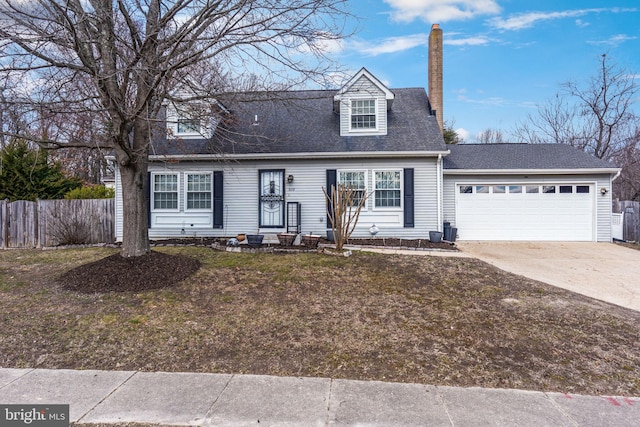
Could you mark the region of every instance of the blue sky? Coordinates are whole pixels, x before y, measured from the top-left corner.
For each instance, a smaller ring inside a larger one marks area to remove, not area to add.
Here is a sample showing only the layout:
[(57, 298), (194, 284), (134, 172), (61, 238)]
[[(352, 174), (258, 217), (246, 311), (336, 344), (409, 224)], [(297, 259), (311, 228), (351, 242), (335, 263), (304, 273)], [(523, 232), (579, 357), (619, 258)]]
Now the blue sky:
[(444, 32), (444, 115), (446, 121), (455, 121), (455, 127), (467, 142), (473, 142), (476, 134), (488, 128), (502, 130), (507, 138), (517, 123), (536, 112), (536, 105), (543, 104), (558, 92), (562, 83), (567, 81), (586, 82), (597, 73), (602, 54), (606, 53), (612, 63), (640, 79), (640, 2), (636, 0), (542, 0), (534, 1), (512, 0), (352, 0), (350, 4), (351, 11), (361, 19), (358, 32), (343, 43), (337, 59), (354, 72), (364, 66), (390, 87), (427, 87), (427, 37), (433, 23), (439, 23)]

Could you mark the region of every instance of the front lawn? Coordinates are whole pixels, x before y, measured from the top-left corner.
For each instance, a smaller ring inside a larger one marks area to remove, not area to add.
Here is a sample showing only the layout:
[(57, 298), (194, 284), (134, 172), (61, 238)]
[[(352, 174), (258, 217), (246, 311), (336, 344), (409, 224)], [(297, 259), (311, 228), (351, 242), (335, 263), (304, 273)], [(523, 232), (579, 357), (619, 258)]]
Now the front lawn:
[(45, 251), (0, 251), (0, 367), (14, 367), (213, 372), (325, 377), (424, 383), (438, 385), (496, 387), (591, 394), (640, 395), (640, 313), (632, 311), (501, 271), (479, 260), (356, 253), (350, 259), (317, 254), (231, 254), (200, 247), (163, 247), (156, 251), (198, 258), (202, 268), (177, 286), (145, 291), (93, 293), (65, 289), (56, 279), (69, 269), (114, 254), (112, 249), (76, 249)]

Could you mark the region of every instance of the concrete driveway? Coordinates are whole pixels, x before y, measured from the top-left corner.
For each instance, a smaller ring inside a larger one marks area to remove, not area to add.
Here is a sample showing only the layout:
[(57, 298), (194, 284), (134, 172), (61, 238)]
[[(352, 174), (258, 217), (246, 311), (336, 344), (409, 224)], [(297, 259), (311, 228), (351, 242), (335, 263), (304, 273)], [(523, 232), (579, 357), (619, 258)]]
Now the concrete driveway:
[(640, 251), (619, 246), (611, 243), (575, 242), (458, 242), (458, 248), (472, 256), (504, 270), (604, 301), (640, 311)]

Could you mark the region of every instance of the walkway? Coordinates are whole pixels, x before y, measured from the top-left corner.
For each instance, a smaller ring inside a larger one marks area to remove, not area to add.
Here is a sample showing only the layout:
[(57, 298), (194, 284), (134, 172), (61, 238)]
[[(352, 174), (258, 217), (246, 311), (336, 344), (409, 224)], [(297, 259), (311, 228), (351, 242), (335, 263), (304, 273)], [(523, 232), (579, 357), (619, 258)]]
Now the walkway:
[[(116, 425), (131, 422), (167, 425), (240, 426), (425, 426), (521, 426), (525, 427), (560, 426), (638, 426), (640, 418), (640, 398), (599, 397), (500, 389), (437, 387), (428, 385), (357, 381), (323, 378), (301, 378), (243, 375), (180, 373), (156, 373), (121, 371), (0, 369), (0, 406), (8, 404), (70, 404), (70, 421), (80, 423), (103, 423)], [(0, 410), (0, 426), (4, 420), (4, 410)]]

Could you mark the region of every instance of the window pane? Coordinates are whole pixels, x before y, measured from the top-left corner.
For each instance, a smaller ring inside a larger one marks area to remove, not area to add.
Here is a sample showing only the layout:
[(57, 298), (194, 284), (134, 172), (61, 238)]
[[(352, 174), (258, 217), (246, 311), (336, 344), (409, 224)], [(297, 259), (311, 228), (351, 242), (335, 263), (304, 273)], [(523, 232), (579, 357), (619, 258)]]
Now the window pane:
[(177, 174), (158, 174), (154, 176), (154, 181), (153, 185), (154, 191), (154, 201), (153, 205), (154, 209), (178, 209), (178, 194), (177, 190), (178, 186), (178, 178)]
[(212, 198), (211, 191), (211, 174), (189, 174), (187, 177), (187, 209), (211, 209), (211, 202)]
[(353, 129), (375, 129), (376, 125), (375, 100), (353, 100), (351, 104), (351, 125)]
[(178, 133), (200, 133), (200, 121), (195, 119), (179, 119), (177, 125), (177, 129)]
[(488, 186), (484, 186), (478, 185), (480, 186), (476, 186), (476, 194), (488, 194), (489, 192), (489, 188)]
[(375, 207), (401, 207), (401, 192), (400, 188), (401, 182), (399, 171), (384, 171), (379, 172), (375, 172)]
[(506, 187), (504, 186), (493, 186), (493, 193), (496, 194), (502, 194), (506, 192)]
[(522, 186), (520, 185), (513, 185), (509, 186), (509, 193), (522, 193)]
[(529, 193), (539, 193), (539, 186), (528, 186), (530, 185), (526, 186), (526, 192)]
[(556, 187), (554, 186), (543, 186), (543, 193), (556, 193)]
[(590, 187), (585, 185), (579, 185), (577, 186), (576, 187), (576, 193), (589, 193), (590, 191)]
[(562, 185), (560, 186), (559, 187), (559, 193), (572, 193), (573, 191), (573, 189), (571, 185)]
[(355, 190), (353, 198), (353, 204), (356, 205), (360, 202), (360, 200), (363, 196), (364, 191), (365, 187), (365, 171), (340, 171), (338, 174), (338, 183), (345, 186), (350, 189)]
[(463, 194), (468, 194), (472, 193), (473, 187), (474, 186), (460, 186), (460, 193)]

